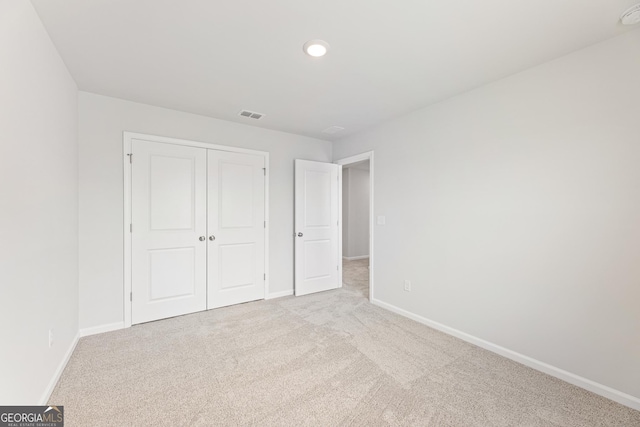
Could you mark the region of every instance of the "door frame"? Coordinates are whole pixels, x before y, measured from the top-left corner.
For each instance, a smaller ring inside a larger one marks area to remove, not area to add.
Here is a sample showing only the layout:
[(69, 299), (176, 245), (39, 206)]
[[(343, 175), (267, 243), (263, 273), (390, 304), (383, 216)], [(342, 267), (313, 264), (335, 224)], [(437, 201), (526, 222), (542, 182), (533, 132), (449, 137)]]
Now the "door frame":
[[(374, 151), (369, 151), (359, 154), (336, 160), (333, 162), (344, 167), (351, 164), (367, 160), (369, 160), (370, 167), (369, 182), (370, 191), (369, 210), (369, 301), (374, 301), (374, 270), (374, 210)], [(342, 262), (342, 181), (340, 181), (340, 229), (339, 233), (340, 243), (340, 262)], [(341, 274), (343, 269), (341, 268)]]
[(264, 208), (265, 230), (265, 299), (269, 298), (269, 233), (270, 228), (269, 213), (269, 178), (270, 174), (269, 159), (269, 152), (249, 149), (181, 139), (124, 131), (123, 136), (123, 206), (124, 265), (123, 284), (123, 314), (124, 328), (132, 327), (132, 306), (130, 297), (132, 289), (132, 241), (131, 237), (132, 209), (131, 188), (132, 184), (131, 165), (132, 139), (161, 143), (177, 145), (256, 155), (264, 157), (265, 171), (265, 204)]

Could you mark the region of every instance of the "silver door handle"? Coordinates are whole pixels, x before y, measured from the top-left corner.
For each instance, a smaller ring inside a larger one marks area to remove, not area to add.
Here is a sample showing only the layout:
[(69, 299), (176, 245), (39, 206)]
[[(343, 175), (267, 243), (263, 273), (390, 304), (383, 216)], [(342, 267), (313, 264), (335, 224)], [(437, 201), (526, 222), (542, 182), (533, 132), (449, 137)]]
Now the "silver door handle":
[(299, 237), (303, 237), (303, 233), (302, 232), (298, 232), (297, 235)]
[(201, 241), (205, 241), (206, 240), (205, 236), (200, 236), (199, 239)]
[(210, 235), (209, 238), (210, 241), (215, 241), (215, 239), (216, 239), (214, 235)]

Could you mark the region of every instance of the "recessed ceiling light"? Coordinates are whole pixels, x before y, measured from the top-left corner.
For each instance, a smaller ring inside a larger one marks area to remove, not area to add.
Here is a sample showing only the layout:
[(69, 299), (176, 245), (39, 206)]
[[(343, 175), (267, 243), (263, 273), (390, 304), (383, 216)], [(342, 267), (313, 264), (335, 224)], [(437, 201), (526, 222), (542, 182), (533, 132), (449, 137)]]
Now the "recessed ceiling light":
[(329, 44), (322, 40), (310, 40), (303, 45), (303, 49), (305, 53), (313, 57), (319, 57), (324, 56), (327, 52), (329, 48)]

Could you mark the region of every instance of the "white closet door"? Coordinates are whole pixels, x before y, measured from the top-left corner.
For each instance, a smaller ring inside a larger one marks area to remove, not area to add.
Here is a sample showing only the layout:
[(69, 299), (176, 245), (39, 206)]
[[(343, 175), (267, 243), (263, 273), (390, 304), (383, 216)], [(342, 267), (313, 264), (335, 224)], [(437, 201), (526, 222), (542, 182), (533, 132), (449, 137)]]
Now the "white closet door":
[(298, 296), (337, 288), (341, 286), (339, 267), (341, 261), (339, 257), (339, 237), (340, 230), (338, 221), (340, 209), (339, 177), (341, 173), (341, 165), (301, 160), (295, 160), (295, 295)]
[(265, 298), (265, 268), (264, 264), (265, 252), (265, 193), (264, 156), (209, 150), (208, 155), (208, 253), (208, 309)]
[(140, 323), (200, 311), (206, 309), (206, 196), (207, 163), (206, 149), (137, 140), (132, 140), (132, 191), (132, 324)]

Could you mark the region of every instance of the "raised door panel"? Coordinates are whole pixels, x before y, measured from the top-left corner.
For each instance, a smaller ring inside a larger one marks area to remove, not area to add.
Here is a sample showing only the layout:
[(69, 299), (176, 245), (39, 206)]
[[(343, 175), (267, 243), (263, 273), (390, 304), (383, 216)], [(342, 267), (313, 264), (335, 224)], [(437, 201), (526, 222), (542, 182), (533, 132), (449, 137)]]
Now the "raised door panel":
[(206, 309), (206, 243), (199, 238), (206, 236), (206, 149), (137, 140), (132, 140), (132, 152), (135, 160), (132, 167), (132, 324), (140, 323), (199, 311)]
[(208, 176), (209, 200), (208, 205), (209, 243), (208, 265), (209, 269), (208, 284), (208, 309), (265, 298), (264, 260), (265, 256), (265, 214), (264, 157), (255, 155), (211, 150), (208, 154), (209, 171)]
[(295, 227), (296, 232), (295, 243), (295, 295), (301, 295), (333, 289), (339, 287), (339, 269), (338, 232), (339, 192), (338, 185), (340, 170), (338, 165), (333, 164), (300, 160), (296, 160), (295, 167)]

